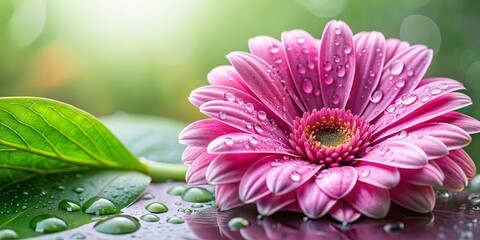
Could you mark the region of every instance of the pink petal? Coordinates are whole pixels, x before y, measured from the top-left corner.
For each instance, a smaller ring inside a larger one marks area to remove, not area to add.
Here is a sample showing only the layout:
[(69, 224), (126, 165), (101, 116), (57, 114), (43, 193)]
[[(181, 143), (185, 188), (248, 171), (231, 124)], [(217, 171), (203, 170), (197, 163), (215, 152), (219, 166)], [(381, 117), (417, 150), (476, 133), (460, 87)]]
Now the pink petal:
[(349, 194), (345, 198), (346, 201), (358, 211), (364, 215), (373, 218), (381, 218), (385, 217), (389, 210), (390, 206), (390, 196), (388, 190), (364, 183), (358, 182)]
[(451, 151), (448, 157), (462, 169), (467, 177), (468, 178), (470, 179), (476, 176), (476, 168), (475, 164), (468, 154), (462, 149), (457, 149), (459, 150), (455, 150)]
[(318, 47), (315, 42), (315, 40), (311, 35), (304, 31), (300, 30), (292, 30), (294, 31), (283, 32), (282, 37), (283, 47), (292, 78), (301, 99), (308, 111), (312, 111), (314, 109), (321, 109), (323, 106), (323, 101), (320, 96), (321, 93), (318, 73)]
[(472, 140), (470, 135), (466, 132), (460, 128), (450, 124), (442, 123), (425, 123), (416, 126), (408, 130), (409, 134), (416, 135), (423, 141), (423, 138), (420, 136), (430, 136), (435, 138), (439, 140), (446, 145), (447, 150), (452, 150), (464, 147), (468, 145)]
[(461, 113), (457, 112), (449, 112), (437, 117), (430, 120), (432, 122), (441, 122), (450, 124), (461, 128), (469, 134), (474, 134), (480, 132), (480, 122), (477, 120), (471, 117)]
[(331, 198), (321, 190), (315, 182), (315, 181), (311, 180), (304, 184), (301, 188), (297, 190), (297, 196), (298, 202), (303, 212), (310, 218), (315, 218), (313, 219), (319, 218), (325, 215), (333, 206), (337, 201)]
[(294, 119), (300, 114), (294, 102), (288, 96), (288, 94), (282, 85), (279, 77), (271, 67), (271, 66), (256, 56), (250, 54), (238, 52), (235, 52), (227, 55), (227, 57), (243, 79), (247, 85), (266, 106), (277, 114), (277, 116), (288, 122)]
[(210, 71), (207, 76), (208, 82), (212, 85), (219, 85), (231, 87), (237, 89), (246, 93), (250, 95), (253, 95), (251, 91), (237, 72), (232, 66), (219, 66)]
[(288, 138), (287, 134), (282, 129), (278, 127), (276, 122), (270, 121), (266, 113), (261, 110), (254, 109), (253, 105), (236, 103), (227, 101), (216, 100), (205, 103), (200, 107), (200, 111), (205, 114), (226, 124), (243, 131), (262, 136), (276, 138), (280, 137), (286, 141)]
[(260, 159), (264, 157), (264, 155), (258, 154), (221, 154), (211, 162), (207, 170), (206, 175), (207, 183), (215, 185), (224, 184), (236, 182), (240, 182), (244, 174), (249, 167)]
[(391, 104), (385, 112), (379, 116), (380, 117), (373, 122), (376, 126), (374, 134), (381, 133), (385, 129), (394, 128), (399, 123), (403, 122), (403, 119), (419, 113), (418, 110), (422, 108), (426, 105), (429, 105), (439, 98), (457, 90), (464, 89), (463, 85), (457, 81), (450, 79), (440, 79), (415, 89), (413, 92), (402, 95), (395, 101), (395, 104)]
[(365, 154), (360, 158), (355, 159), (355, 160), (371, 162), (394, 167), (414, 169), (423, 167), (427, 162), (427, 157), (425, 153), (418, 147), (410, 143), (398, 141), (391, 142), (383, 142), (377, 145), (372, 149)]
[(371, 141), (376, 142), (385, 137), (398, 132), (427, 121), (448, 112), (467, 106), (471, 104), (471, 99), (467, 96), (461, 93), (453, 92), (426, 103), (421, 107), (417, 109), (406, 117), (392, 125), (388, 125), (388, 121), (385, 123), (388, 128), (381, 131), (375, 129), (374, 135), (372, 137)]
[(384, 140), (383, 139), (383, 143), (395, 141), (399, 141), (413, 144), (422, 150), (427, 155), (427, 159), (435, 159), (444, 156), (448, 155), (449, 152), (447, 146), (440, 140), (434, 137), (425, 134), (419, 134), (418, 132), (414, 132), (409, 130), (409, 131), (404, 130), (399, 133)]
[(354, 35), (356, 54), (356, 67), (353, 85), (350, 95), (350, 97), (345, 108), (350, 110), (355, 115), (361, 115), (370, 100), (379, 97), (378, 93), (372, 96), (372, 94), (376, 88), (379, 82), (384, 64), (385, 58), (385, 39), (382, 33), (378, 32), (362, 32)]
[(396, 55), (411, 46), (410, 45), (408, 42), (407, 42), (399, 40), (401, 39), (389, 38), (391, 39), (387, 39), (385, 43), (386, 47), (386, 55), (385, 62), (387, 62), (389, 61)]
[(355, 185), (357, 181), (357, 172), (354, 167), (348, 166), (341, 166), (327, 169), (320, 171), (320, 172), (315, 180), (320, 189), (332, 198), (336, 199), (340, 199), (347, 195), (351, 191)]
[(367, 121), (371, 121), (384, 111), (397, 97), (410, 92), (416, 87), (424, 75), (432, 59), (432, 50), (427, 49), (425, 46), (417, 45), (409, 48), (403, 51), (397, 55), (385, 65), (379, 85), (375, 91), (380, 91), (383, 96), (377, 101), (369, 103), (362, 115), (366, 118)]
[(452, 191), (461, 191), (468, 184), (468, 180), (464, 172), (460, 166), (455, 163), (453, 159), (448, 156), (441, 158), (435, 160), (435, 163), (440, 167), (443, 172), (445, 176), (445, 180), (444, 180), (442, 188)]
[(445, 178), (445, 176), (443, 172), (434, 161), (431, 161), (423, 167), (419, 169), (399, 169), (400, 171), (402, 181), (416, 185), (425, 186), (442, 186)]
[[(341, 21), (332, 20), (326, 26), (323, 33), (320, 47), (319, 62), (319, 73), (322, 93), (321, 93), (325, 107), (334, 108), (344, 108), (349, 97), (352, 86), (356, 66), (355, 51), (355, 47), (352, 33), (348, 25)], [(332, 67), (326, 66), (330, 63)]]
[(186, 180), (187, 184), (194, 185), (199, 185), (208, 184), (205, 178), (206, 172), (209, 165), (217, 155), (215, 154), (209, 154), (205, 152), (198, 157), (189, 167), (186, 174)]
[(359, 218), (360, 218), (361, 214), (352, 207), (349, 203), (344, 200), (340, 199), (342, 200), (338, 200), (338, 201), (329, 212), (330, 215), (335, 219), (340, 222), (346, 222), (348, 223), (353, 222)]
[(391, 189), (399, 183), (400, 179), (400, 173), (397, 168), (365, 161), (360, 161), (354, 166), (358, 173), (358, 181), (360, 181), (375, 186), (386, 189)]
[(191, 92), (189, 99), (195, 106), (199, 107), (205, 103), (210, 101), (219, 100), (227, 101), (231, 102), (236, 103), (241, 106), (246, 110), (252, 110), (252, 112), (257, 112), (257, 118), (259, 113), (263, 114), (261, 118), (268, 119), (272, 119), (283, 129), (290, 129), (291, 122), (286, 123), (282, 119), (277, 117), (273, 112), (256, 98), (252, 95), (247, 94), (243, 92), (229, 87), (223, 86), (216, 86), (210, 85), (208, 86), (200, 87)]
[(214, 140), (208, 145), (207, 150), (210, 153), (265, 153), (280, 154), (287, 155), (296, 156), (295, 153), (284, 144), (280, 142), (270, 138), (261, 137), (257, 135), (246, 133), (238, 132), (240, 133), (233, 133), (224, 135), (219, 137)]
[(267, 173), (266, 183), (269, 190), (273, 193), (277, 195), (281, 195), (296, 189), (308, 181), (320, 170), (321, 166), (316, 164), (311, 164), (307, 161), (299, 160), (286, 160), (279, 162), (282, 164), (278, 167), (274, 167)]
[(241, 131), (236, 128), (232, 127), (214, 119), (204, 119), (192, 123), (183, 129), (178, 138), (180, 143), (191, 146), (206, 148), (211, 141), (225, 134)]
[(433, 210), (435, 203), (435, 194), (433, 188), (430, 186), (421, 186), (410, 184), (411, 183), (400, 182), (396, 187), (390, 190), (390, 194), (392, 201), (406, 208), (416, 212), (425, 213), (430, 212)]
[(245, 173), (240, 182), (239, 187), (239, 196), (241, 200), (247, 203), (254, 202), (270, 193), (266, 185), (266, 173), (272, 168), (272, 164), (280, 157), (275, 155), (271, 155), (263, 158), (257, 162), (250, 166), (250, 167)]
[(182, 155), (182, 162), (187, 165), (191, 165), (195, 159), (196, 160), (201, 154), (208, 152), (207, 151), (205, 147), (199, 147), (187, 146), (185, 150)]
[(262, 198), (257, 201), (257, 209), (260, 214), (264, 216), (269, 216), (276, 212), (280, 210), (284, 207), (296, 201), (296, 191), (294, 191), (281, 195), (275, 195), (271, 194), (266, 196)]
[(292, 99), (303, 113), (307, 111), (302, 101), (299, 96), (297, 89), (293, 80), (292, 79), (285, 54), (285, 51), (281, 42), (275, 39), (268, 36), (259, 36), (249, 40), (248, 42), (251, 53), (266, 61), (269, 64), (275, 67), (276, 70), (279, 77), (284, 80), (283, 83), (285, 86), (287, 91)]
[(216, 186), (215, 195), (215, 200), (218, 208), (222, 211), (231, 209), (236, 207), (241, 206), (244, 204), (239, 198), (238, 191), (239, 193), (239, 182), (234, 182), (236, 183), (222, 184)]

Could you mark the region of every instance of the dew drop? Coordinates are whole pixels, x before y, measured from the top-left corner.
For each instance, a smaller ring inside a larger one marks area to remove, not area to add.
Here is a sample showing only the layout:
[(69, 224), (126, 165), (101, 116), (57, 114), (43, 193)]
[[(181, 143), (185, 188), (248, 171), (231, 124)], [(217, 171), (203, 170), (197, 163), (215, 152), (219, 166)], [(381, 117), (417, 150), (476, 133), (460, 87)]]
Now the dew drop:
[(146, 222), (156, 222), (160, 220), (161, 219), (157, 216), (153, 214), (145, 214), (141, 216), (140, 219)]
[(380, 89), (375, 91), (374, 91), (370, 98), (370, 101), (374, 103), (378, 103), (383, 97), (383, 93)]
[(271, 164), (272, 167), (277, 167), (283, 165), (283, 163), (279, 161), (272, 161)]
[(18, 237), (17, 233), (13, 230), (9, 229), (3, 229), (5, 230), (0, 230), (0, 239), (17, 239)]
[(62, 200), (59, 204), (59, 208), (68, 212), (77, 212), (81, 210), (81, 208), (79, 204), (75, 202), (67, 200)]
[(249, 111), (249, 113), (253, 112), (254, 108), (253, 104), (251, 103), (247, 103), (246, 102), (245, 107), (248, 113)]
[(249, 226), (249, 221), (247, 219), (239, 217), (235, 217), (237, 218), (232, 218), (228, 223), (228, 228), (229, 226), (230, 230), (234, 231), (239, 229), (244, 228)]
[(109, 234), (125, 234), (132, 233), (136, 231), (140, 228), (140, 224), (138, 220), (135, 218), (131, 216), (124, 215), (120, 215), (118, 216), (110, 217), (100, 221), (94, 225), (94, 229), (99, 232)]
[(297, 182), (301, 180), (301, 176), (297, 171), (293, 171), (290, 175), (290, 179), (295, 182)]
[(333, 67), (331, 63), (328, 61), (326, 61), (323, 66), (324, 66), (324, 70), (328, 72), (329, 71), (331, 71)]
[(399, 138), (400, 140), (405, 138), (409, 135), (408, 134), (406, 130), (402, 130), (399, 134), (398, 136), (398, 140)]
[(233, 93), (229, 92), (225, 92), (224, 94), (224, 98), (229, 101), (231, 102), (235, 101), (235, 95)]
[(313, 90), (313, 86), (312, 82), (310, 78), (305, 78), (303, 82), (302, 87), (303, 91), (308, 94), (309, 92), (310, 94)]
[(155, 196), (153, 194), (149, 193), (147, 193), (143, 194), (140, 198), (142, 200), (149, 200), (154, 198)]
[(374, 78), (376, 75), (374, 71), (370, 70), (369, 72), (369, 76), (372, 78)]
[(265, 120), (267, 117), (266, 112), (265, 112), (261, 110), (262, 111), (258, 111), (258, 119), (261, 121)]
[(307, 63), (307, 67), (311, 70), (313, 70), (315, 67), (315, 63), (314, 62), (309, 60)]
[(67, 229), (67, 225), (66, 222), (59, 218), (51, 215), (45, 214), (44, 215), (40, 215), (35, 217), (30, 221), (30, 225), (33, 230), (38, 233), (52, 233), (62, 231)]
[(394, 112), (396, 108), (394, 105), (389, 105), (386, 109), (387, 112), (390, 113)]
[(306, 73), (306, 69), (304, 65), (302, 64), (298, 64), (297, 66), (297, 70), (299, 74), (304, 74)]
[(334, 55), (333, 59), (335, 63), (339, 63), (340, 61), (340, 57), (338, 55)]
[(303, 44), (305, 42), (305, 38), (301, 37), (297, 37), (296, 40), (297, 43), (299, 44)]
[(262, 134), (264, 131), (262, 127), (260, 125), (256, 124), (254, 126), (255, 131), (260, 134)]
[(214, 198), (212, 193), (206, 189), (201, 187), (191, 187), (186, 189), (182, 196), (182, 200), (189, 202), (200, 203), (212, 201)]
[(228, 137), (227, 136), (224, 140), (224, 144), (228, 146), (232, 146), (234, 144), (234, 140), (232, 138)]
[(277, 45), (273, 44), (269, 47), (269, 49), (270, 53), (274, 54), (278, 53), (280, 49), (279, 48)]
[(406, 72), (407, 76), (412, 77), (415, 73), (415, 71), (411, 68), (407, 68)]
[(429, 93), (433, 95), (437, 95), (441, 93), (443, 91), (439, 88), (434, 88), (430, 89)]
[(87, 238), (82, 234), (80, 233), (77, 233), (72, 235), (71, 235), (69, 239), (70, 240), (82, 240)]
[(190, 206), (193, 208), (203, 208), (204, 206), (204, 205), (199, 203), (195, 203)]
[(82, 207), (83, 212), (84, 212), (88, 214), (101, 215), (106, 215), (115, 214), (120, 212), (120, 208), (114, 203), (107, 199), (98, 197), (94, 197), (85, 202), (85, 203)]
[(396, 80), (395, 85), (399, 88), (401, 88), (405, 86), (405, 79), (401, 77), (400, 78)]
[(391, 74), (394, 75), (398, 75), (403, 71), (404, 67), (404, 62), (402, 60), (396, 59), (398, 60), (393, 61), (390, 67)]
[(227, 118), (227, 114), (224, 112), (222, 111), (218, 113), (218, 117), (222, 120), (225, 120)]
[(341, 30), (341, 29), (337, 27), (338, 28), (335, 28), (334, 32), (336, 35), (340, 35), (342, 31)]
[(419, 100), (422, 102), (426, 102), (430, 100), (431, 98), (431, 97), (427, 95), (423, 97)]
[(247, 129), (252, 130), (253, 128), (253, 124), (250, 122), (245, 122), (245, 126)]
[(350, 45), (346, 44), (345, 43), (344, 52), (344, 53), (348, 55), (349, 54), (352, 52), (352, 47)]
[(363, 178), (365, 178), (369, 176), (370, 174), (370, 170), (366, 169), (365, 169), (360, 173), (360, 177)]
[(161, 203), (157, 202), (152, 202), (145, 206), (145, 209), (150, 212), (153, 213), (164, 213), (168, 211), (168, 207), (165, 205)]
[(332, 98), (332, 104), (334, 105), (338, 105), (340, 102), (340, 98), (336, 95), (335, 94)]
[(250, 139), (249, 140), (250, 144), (255, 145), (257, 145), (259, 142), (257, 138), (253, 136), (248, 138)]
[(340, 65), (338, 66), (337, 67), (337, 76), (340, 77), (344, 77), (346, 73), (346, 72), (345, 68), (341, 65)]
[[(167, 194), (174, 196), (181, 196), (185, 190), (187, 188), (183, 185), (177, 185), (172, 187), (167, 190)], [(232, 141), (233, 143), (233, 140)]]
[(83, 193), (84, 192), (84, 188), (80, 187), (76, 187), (72, 188), (72, 191), (78, 194)]
[(402, 95), (400, 99), (401, 99), (401, 102), (405, 105), (409, 105), (416, 101), (417, 100), (417, 96), (413, 94), (408, 93), (403, 95)]
[(183, 224), (184, 222), (184, 220), (180, 218), (176, 217), (170, 217), (168, 218), (167, 218), (166, 222), (172, 224)]
[(388, 223), (383, 226), (384, 231), (389, 232), (395, 231), (399, 231), (403, 230), (405, 226), (404, 227), (404, 223), (400, 222), (395, 222), (397, 223)]
[(324, 78), (324, 82), (326, 85), (330, 85), (332, 84), (334, 80), (332, 76), (329, 75)]

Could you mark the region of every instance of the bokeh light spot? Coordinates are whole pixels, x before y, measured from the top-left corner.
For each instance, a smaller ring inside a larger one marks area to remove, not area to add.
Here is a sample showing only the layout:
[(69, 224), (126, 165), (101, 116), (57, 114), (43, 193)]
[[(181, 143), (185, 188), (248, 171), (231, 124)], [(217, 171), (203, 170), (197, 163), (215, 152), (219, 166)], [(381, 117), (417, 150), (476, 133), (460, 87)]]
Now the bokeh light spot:
[(45, 25), (46, 13), (46, 0), (32, 0), (30, 1), (24, 1), (18, 2), (19, 5), (17, 6), (8, 23), (7, 28), (7, 32), (11, 39), (14, 45), (18, 46), (19, 48), (23, 48), (29, 46), (41, 34), (43, 30)]
[(476, 90), (480, 90), (480, 61), (476, 61), (469, 66), (466, 72), (466, 76), (468, 85)]
[(400, 30), (400, 37), (402, 40), (410, 42), (412, 44), (424, 44), (431, 48), (436, 54), (439, 50), (441, 45), (441, 36), (440, 31), (436, 23), (431, 19), (423, 15), (410, 15), (404, 19), (401, 25)]
[(298, 0), (298, 2), (305, 6), (308, 10), (316, 16), (324, 18), (329, 18), (334, 17), (342, 12), (345, 8), (348, 2), (348, 0)]

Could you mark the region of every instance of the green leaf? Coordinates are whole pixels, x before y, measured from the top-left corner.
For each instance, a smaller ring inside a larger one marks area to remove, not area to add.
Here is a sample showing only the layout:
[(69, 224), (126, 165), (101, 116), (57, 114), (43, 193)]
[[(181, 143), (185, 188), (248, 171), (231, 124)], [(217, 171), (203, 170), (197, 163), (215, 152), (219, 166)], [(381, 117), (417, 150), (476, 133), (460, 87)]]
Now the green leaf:
[(101, 119), (110, 130), (137, 156), (146, 164), (148, 173), (156, 182), (169, 179), (184, 181), (184, 178), (187, 167), (181, 162), (181, 156), (185, 148), (185, 146), (178, 143), (178, 135), (186, 124), (163, 118), (150, 116), (138, 115), (132, 115), (123, 113), (119, 113), (112, 116), (105, 117)]
[(163, 118), (150, 116), (119, 113), (111, 116), (105, 117), (100, 119), (120, 140), (124, 144), (138, 157), (145, 158), (154, 161), (181, 164), (181, 155), (186, 147), (178, 142), (178, 135), (187, 124)]
[(0, 189), (10, 184), (41, 174), (76, 171), (88, 169), (121, 169), (147, 172), (147, 168), (132, 154), (123, 145), (101, 122), (91, 115), (70, 105), (52, 100), (39, 98), (0, 98)]
[(135, 200), (144, 190), (148, 185), (151, 177), (135, 172), (112, 170), (106, 170), (97, 172), (88, 172), (61, 174), (42, 175), (5, 188), (0, 194), (0, 201), (3, 205), (0, 209), (0, 230), (5, 229), (11, 229), (17, 232), (19, 238), (31, 237), (41, 235), (32, 228), (30, 223), (33, 218), (45, 214), (51, 215), (64, 221), (67, 225), (67, 229), (71, 229), (99, 219), (98, 216), (84, 213), (82, 210), (69, 212), (60, 208), (60, 204), (62, 200), (66, 200), (78, 203), (82, 205), (92, 198), (98, 197), (108, 199), (120, 208), (125, 208)]

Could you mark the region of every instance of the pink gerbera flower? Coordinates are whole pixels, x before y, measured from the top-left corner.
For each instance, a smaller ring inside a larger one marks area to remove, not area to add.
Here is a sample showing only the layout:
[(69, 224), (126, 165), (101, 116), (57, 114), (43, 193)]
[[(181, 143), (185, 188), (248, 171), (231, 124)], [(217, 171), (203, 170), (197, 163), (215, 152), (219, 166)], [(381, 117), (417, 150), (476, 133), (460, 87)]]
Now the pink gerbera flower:
[(179, 136), (180, 142), (188, 145), (183, 156), (184, 163), (190, 165), (186, 179), (189, 184), (211, 184), (216, 186), (216, 202), (221, 211), (248, 203), (255, 203), (260, 214), (269, 215), (282, 210), (300, 211), (310, 218), (320, 218), (327, 213), (339, 221), (351, 222), (363, 215), (372, 218), (383, 218), (389, 210), (392, 201), (410, 210), (423, 213), (432, 211), (435, 201), (433, 186), (459, 192), (476, 173), (475, 164), (462, 148), (471, 142), (470, 134), (480, 131), (479, 121), (454, 111), (471, 104), (470, 97), (454, 91), (465, 89), (460, 82), (446, 78), (432, 78), (422, 79), (431, 61), (433, 51), (422, 45), (410, 45), (397, 39), (386, 39), (380, 32), (363, 32), (353, 35), (349, 27), (342, 21), (332, 21), (326, 25), (321, 41), (300, 30), (283, 32), (281, 42), (265, 35), (249, 40), (250, 53), (234, 52), (227, 56), (233, 66), (216, 67), (207, 77), (211, 85), (195, 89), (188, 99), (211, 119), (197, 121), (186, 127)]

